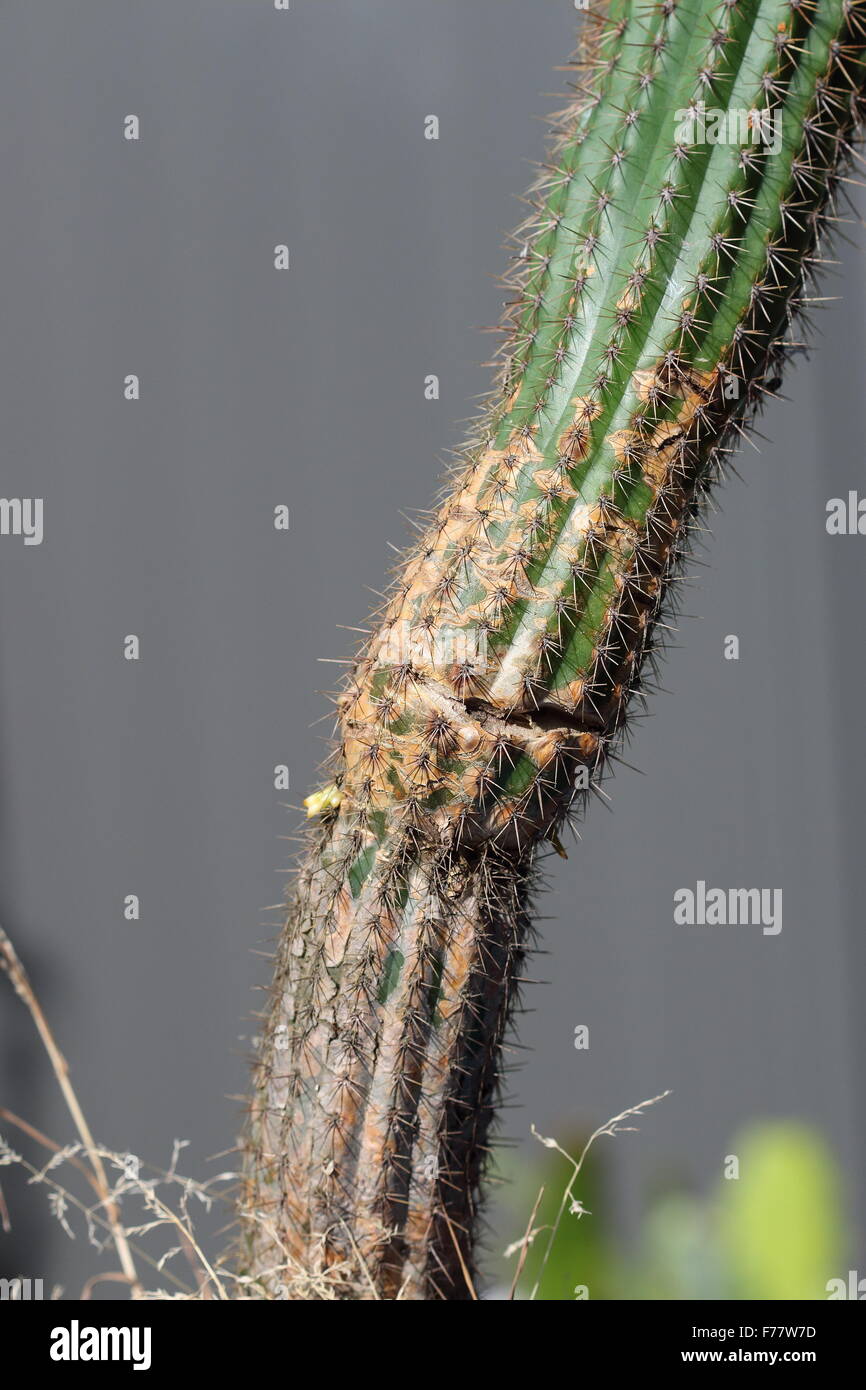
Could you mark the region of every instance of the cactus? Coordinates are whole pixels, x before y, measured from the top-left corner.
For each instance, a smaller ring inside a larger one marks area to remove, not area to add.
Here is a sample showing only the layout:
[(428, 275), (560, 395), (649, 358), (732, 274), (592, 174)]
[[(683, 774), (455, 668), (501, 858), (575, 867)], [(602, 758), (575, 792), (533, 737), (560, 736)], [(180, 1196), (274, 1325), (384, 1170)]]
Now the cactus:
[(272, 999), (256, 1067), (243, 1198), (246, 1269), (266, 1296), (456, 1300), (475, 1297), (474, 1245), (479, 1196), (500, 1078), (500, 1042), (518, 991), (538, 852), (595, 788), (622, 732), (629, 703), (645, 697), (663, 610), (701, 500), (765, 395), (773, 391), (818, 260), (818, 245), (861, 112), (866, 0), (612, 0), (603, 15), (588, 15), (574, 67), (576, 94), (561, 117), (530, 225), (520, 229), (497, 391), (437, 513), (401, 567), (376, 629), (338, 698), (338, 736), (327, 786), (308, 800), (313, 829), (277, 953)]

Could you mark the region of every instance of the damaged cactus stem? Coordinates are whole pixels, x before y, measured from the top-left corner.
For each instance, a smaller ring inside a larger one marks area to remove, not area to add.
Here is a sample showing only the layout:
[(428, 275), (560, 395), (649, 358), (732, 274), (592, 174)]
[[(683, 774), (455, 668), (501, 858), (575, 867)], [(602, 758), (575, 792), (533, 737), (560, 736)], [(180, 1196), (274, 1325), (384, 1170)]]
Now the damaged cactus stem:
[[(377, 629), (338, 699), (339, 731), (328, 786), (307, 800), (313, 828), (277, 952), (272, 997), (256, 1066), (242, 1207), (246, 1268), (265, 1296), (460, 1300), (475, 1296), (478, 1197), (501, 1079), (500, 1045), (520, 981), (536, 855), (596, 783), (652, 670), (654, 643), (693, 515), (796, 341), (790, 324), (803, 305), (862, 103), (865, 0), (614, 0), (601, 16), (589, 15), (574, 73), (576, 95), (562, 115), (530, 225), (520, 228), (498, 390), (434, 520), (401, 567)], [(706, 109), (723, 112), (733, 139), (706, 139)]]

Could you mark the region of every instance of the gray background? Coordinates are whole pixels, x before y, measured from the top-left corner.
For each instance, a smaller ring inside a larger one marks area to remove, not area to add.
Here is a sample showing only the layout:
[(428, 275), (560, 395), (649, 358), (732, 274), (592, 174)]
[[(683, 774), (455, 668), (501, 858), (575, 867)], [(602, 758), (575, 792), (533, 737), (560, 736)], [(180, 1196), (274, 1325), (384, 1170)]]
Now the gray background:
[[(167, 1163), (173, 1137), (189, 1139), (182, 1166), (199, 1177), (237, 1134), (256, 985), (265, 982), (263, 907), (278, 900), (298, 816), (284, 809), (314, 783), (326, 687), (353, 640), (335, 624), (360, 624), (405, 528), (397, 509), (424, 506), (489, 374), (479, 363), (492, 343), (474, 330), (499, 318), (503, 234), (521, 218), (520, 194), (543, 147), (543, 124), (575, 31), (573, 6), (559, 0), (297, 0), (286, 16), (267, 0), (4, 0), (0, 7), (0, 292), (5, 495), (45, 497), (44, 545), (0, 539), (0, 909), (39, 987), (96, 1132), (106, 1144)], [(671, 1161), (702, 1190), (715, 1182), (736, 1126), (758, 1115), (796, 1115), (819, 1123), (841, 1159), (859, 1202), (865, 1116), (855, 1074), (863, 1046), (860, 856), (863, 539), (826, 536), (825, 501), (863, 483), (864, 257), (846, 245), (811, 363), (788, 376), (789, 403), (767, 410), (760, 454), (747, 447), (712, 519), (711, 563), (687, 598), (681, 644), (629, 756), (647, 776), (623, 769), (611, 786), (613, 816), (596, 810), (568, 864), (555, 863), (538, 972), (553, 982), (535, 993), (520, 1039), (532, 1047), (506, 1131), (522, 1139), (531, 1122), (561, 1135), (670, 1086), (675, 1093), (641, 1130), (608, 1149), (622, 1229), (633, 1232), (650, 1177)], [(2, 1176), (15, 1227), (0, 1243), (3, 1271), (63, 1282), (71, 1296), (100, 1262), (49, 1219), (44, 1192), (22, 1187), (7, 1168)], [(64, 1140), (70, 1132), (27, 1016), (5, 987), (0, 994), (0, 1101)], [(780, 938), (745, 929), (691, 934), (672, 925), (672, 893), (702, 877), (711, 884), (783, 887), (785, 916)], [(290, 798), (273, 791), (274, 764), (290, 765)], [(125, 373), (141, 374), (142, 400), (123, 401)], [(291, 506), (291, 534), (273, 531), (272, 508)], [(273, 270), (273, 245), (290, 244), (291, 271)], [(141, 895), (141, 922), (123, 920), (125, 894)], [(441, 401), (424, 401), (423, 376), (440, 374)], [(121, 138), (126, 113), (140, 115), (141, 141)], [(591, 1026), (591, 1051), (574, 1052), (575, 1024)], [(123, 660), (125, 634), (141, 636), (141, 661)], [(439, 143), (422, 139), (425, 114), (441, 117)], [(722, 659), (727, 633), (740, 635), (740, 662)]]

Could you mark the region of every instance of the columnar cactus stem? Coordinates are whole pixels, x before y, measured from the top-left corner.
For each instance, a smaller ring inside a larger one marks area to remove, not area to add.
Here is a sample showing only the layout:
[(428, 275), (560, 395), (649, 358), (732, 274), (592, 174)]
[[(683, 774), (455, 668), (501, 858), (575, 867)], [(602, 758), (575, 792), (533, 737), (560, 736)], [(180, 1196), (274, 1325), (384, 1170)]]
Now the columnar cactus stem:
[(566, 112), (533, 223), (519, 232), (517, 294), (506, 336), (501, 392), (426, 536), (404, 563), (379, 625), (339, 699), (339, 739), (332, 787), (310, 799), (318, 824), (278, 951), (272, 1001), (256, 1071), (244, 1201), (250, 1271), (271, 1296), (280, 1285), (356, 1298), (464, 1299), (473, 1296), (473, 1234), (499, 1068), (499, 1045), (519, 979), (534, 856), (601, 773), (652, 650), (653, 628), (683, 552), (688, 524), (730, 444), (779, 373), (862, 97), (866, 0), (613, 0), (602, 18), (592, 19), (579, 61), (579, 93)]

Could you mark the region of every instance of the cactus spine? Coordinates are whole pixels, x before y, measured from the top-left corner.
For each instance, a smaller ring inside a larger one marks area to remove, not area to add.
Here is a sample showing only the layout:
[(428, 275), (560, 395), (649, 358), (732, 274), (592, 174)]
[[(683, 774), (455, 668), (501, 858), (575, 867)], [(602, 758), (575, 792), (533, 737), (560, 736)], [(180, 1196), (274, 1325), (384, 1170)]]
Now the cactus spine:
[(471, 1297), (478, 1194), (499, 1080), (499, 1046), (519, 980), (536, 852), (601, 775), (632, 698), (642, 696), (656, 621), (683, 553), (688, 524), (725, 454), (777, 376), (816, 261), (816, 247), (861, 110), (866, 0), (612, 0), (602, 16), (590, 16), (577, 62), (577, 95), (563, 115), (532, 223), (518, 233), (514, 299), (505, 331), (500, 389), (427, 532), (402, 565), (376, 632), (339, 697), (332, 786), (310, 799), (316, 825), (278, 950), (271, 1005), (257, 1063), (242, 1207), (249, 1270), (271, 1297), (281, 1284), (294, 1296), (460, 1299)]

